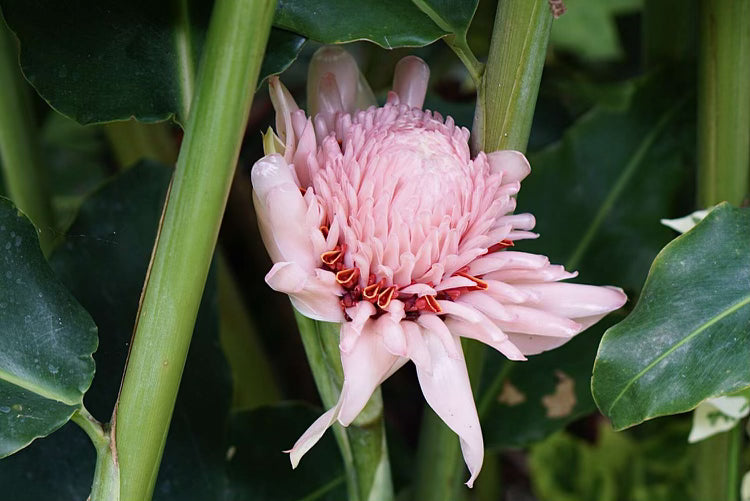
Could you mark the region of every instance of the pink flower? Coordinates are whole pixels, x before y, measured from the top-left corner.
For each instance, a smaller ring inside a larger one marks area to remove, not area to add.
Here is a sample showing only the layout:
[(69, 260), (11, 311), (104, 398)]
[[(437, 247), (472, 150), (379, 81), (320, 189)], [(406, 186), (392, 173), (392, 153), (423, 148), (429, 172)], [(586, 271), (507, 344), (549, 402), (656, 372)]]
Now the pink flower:
[(415, 364), (421, 389), (429, 405), (458, 436), (471, 477), (467, 483), (471, 487), (483, 463), (483, 439), (460, 343), (461, 336), (479, 340), (515, 361), (559, 346), (627, 301), (621, 289), (559, 282), (576, 276), (542, 256), (511, 250), (516, 241), (538, 237), (529, 231), (536, 225), (532, 214), (513, 214), (521, 181), (531, 170), (524, 155), (515, 151), (482, 152), (471, 159), (468, 130), (434, 112), (421, 110), (430, 72), (420, 58), (406, 57), (396, 67), (393, 89), (384, 106), (357, 110), (373, 100), (351, 56), (339, 48), (323, 48), (311, 63), (310, 97), (312, 118), (307, 117), (277, 78), (270, 81), (271, 96), (277, 112), (277, 133), (266, 136), (267, 154), (252, 169), (254, 201), (264, 242), (275, 264), (265, 278), (271, 288), (289, 295), (296, 310), (313, 319), (341, 323), (340, 347), (345, 379), (338, 403), (311, 425), (290, 451), (293, 467), (336, 420), (346, 427), (357, 417), (378, 385), (409, 360)]

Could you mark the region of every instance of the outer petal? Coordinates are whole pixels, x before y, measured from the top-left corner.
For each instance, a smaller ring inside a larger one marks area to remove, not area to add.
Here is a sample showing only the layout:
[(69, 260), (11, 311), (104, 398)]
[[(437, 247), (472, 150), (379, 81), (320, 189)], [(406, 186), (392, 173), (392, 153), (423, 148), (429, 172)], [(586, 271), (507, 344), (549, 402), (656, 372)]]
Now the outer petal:
[(291, 116), (293, 112), (299, 109), (295, 101), (286, 87), (282, 84), (277, 76), (272, 76), (269, 80), (269, 90), (272, 103), (276, 112), (276, 131), (285, 145), (284, 156), (290, 162), (294, 153), (296, 141), (295, 134), (293, 129)]
[(602, 315), (620, 308), (625, 304), (627, 298), (621, 289), (612, 287), (605, 287), (568, 283), (550, 283), (518, 284), (514, 285), (519, 290), (532, 293), (538, 299), (533, 306), (557, 315), (567, 317), (572, 319)]
[(393, 90), (398, 94), (400, 102), (414, 108), (422, 108), (426, 94), (430, 71), (428, 65), (421, 59), (415, 56), (408, 56), (401, 59), (397, 64), (395, 68), (393, 86)]
[(311, 60), (308, 71), (307, 89), (308, 105), (308, 114), (313, 117), (321, 111), (320, 100), (320, 82), (325, 75), (331, 73), (335, 78), (336, 86), (340, 96), (340, 102), (345, 110), (349, 112), (354, 111), (359, 77), (359, 71), (356, 61), (350, 53), (337, 46), (324, 46), (317, 50)]
[(279, 262), (274, 265), (265, 278), (269, 286), (275, 290), (288, 294), (294, 306), (301, 314), (316, 320), (331, 322), (344, 322), (344, 317), (339, 302), (341, 287), (336, 283), (334, 274), (324, 270), (316, 269), (311, 274), (293, 262)]
[(487, 154), (488, 159), (491, 171), (495, 173), (503, 172), (503, 176), (502, 180), (503, 184), (519, 181), (523, 180), (531, 171), (527, 158), (520, 152), (511, 150), (503, 150), (497, 151)]
[(341, 358), (344, 374), (344, 383), (342, 391), (342, 401), (338, 420), (344, 426), (348, 426), (357, 416), (364, 407), (374, 391), (389, 374), (398, 358), (387, 351), (380, 336), (375, 327), (374, 323), (371, 319), (365, 325), (352, 350), (348, 353), (342, 352)]
[(342, 398), (339, 398), (337, 404), (322, 415), (315, 421), (295, 443), (291, 450), (285, 451), (290, 454), (290, 460), (293, 468), (296, 468), (300, 460), (320, 439), (324, 433), (337, 419), (341, 408)]
[(314, 256), (313, 247), (308, 228), (302, 222), (306, 221), (307, 206), (295, 181), (290, 167), (281, 155), (275, 154), (261, 158), (253, 167), (251, 177), (254, 190), (254, 203), (263, 239), (273, 261), (289, 261), (297, 263), (306, 270), (312, 270), (316, 266), (318, 258)]
[(430, 353), (432, 371), (429, 373), (417, 366), (417, 373), (422, 391), (429, 405), (438, 415), (459, 437), (464, 459), (471, 474), (467, 484), (471, 488), (482, 466), (484, 450), (482, 434), (466, 367), (457, 337), (453, 339), (462, 355), (457, 359), (449, 356), (439, 338), (426, 331), (424, 337)]

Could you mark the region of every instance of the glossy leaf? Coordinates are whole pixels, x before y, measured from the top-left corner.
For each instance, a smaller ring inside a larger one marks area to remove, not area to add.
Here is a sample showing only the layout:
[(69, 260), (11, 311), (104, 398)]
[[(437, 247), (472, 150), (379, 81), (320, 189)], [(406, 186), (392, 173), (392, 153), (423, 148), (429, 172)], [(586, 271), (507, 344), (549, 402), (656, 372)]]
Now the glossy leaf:
[(416, 6), (410, 2), (398, 0), (366, 0), (354, 2), (347, 0), (325, 0), (312, 3), (306, 0), (278, 0), (274, 25), (322, 43), (343, 43), (358, 40), (368, 40), (386, 49), (401, 47), (415, 47), (427, 45), (448, 34), (440, 28)]
[[(539, 240), (519, 242), (518, 249), (549, 255), (552, 262), (570, 265), (572, 260), (581, 274), (580, 282), (624, 287), (632, 298), (638, 293), (654, 256), (675, 234), (660, 224), (659, 216), (686, 213), (682, 198), (689, 190), (684, 186), (692, 177), (685, 163), (692, 150), (684, 143), (691, 121), (680, 114), (686, 108), (679, 96), (669, 96), (649, 82), (641, 82), (622, 107), (599, 106), (568, 128), (561, 141), (530, 157), (532, 173), (522, 184), (518, 212), (532, 212), (536, 217)], [(614, 314), (563, 347), (548, 353), (530, 357), (528, 361), (513, 364), (508, 376), (512, 388), (494, 387), (492, 395), (482, 395), (480, 401), (487, 402), (487, 414), (482, 418), (483, 430), (489, 447), (521, 446), (539, 440), (595, 409), (590, 393), (590, 377), (598, 341), (604, 329), (619, 317)], [(485, 391), (502, 370), (500, 363), (489, 363), (484, 372)], [(564, 404), (551, 412), (542, 400), (544, 396), (552, 406), (566, 403), (565, 393), (575, 395), (575, 404), (568, 408)]]
[(750, 209), (737, 209), (723, 203), (715, 209), (698, 225), (666, 246), (654, 261), (640, 300), (628, 318), (605, 333), (594, 368), (592, 390), (598, 406), (611, 419), (615, 429), (621, 429), (654, 417), (688, 411), (707, 398), (726, 394), (750, 386), (750, 279), (750, 239)]
[(268, 41), (265, 56), (260, 69), (260, 76), (258, 80), (258, 87), (260, 87), (266, 78), (272, 75), (283, 73), (296, 59), (305, 43), (307, 39), (297, 34), (283, 29), (272, 29)]
[[(51, 257), (51, 264), (62, 280), (100, 325), (100, 347), (95, 355), (98, 371), (85, 398), (87, 408), (100, 420), (108, 420), (112, 413), (126, 359), (139, 299), (166, 192), (173, 170), (151, 162), (142, 162), (114, 178), (89, 197), (83, 204), (64, 241)], [(226, 437), (226, 425), (231, 389), (228, 370), (219, 345), (216, 297), (213, 275), (209, 275), (177, 401), (154, 497), (156, 501), (216, 499), (223, 488), (223, 471)], [(64, 441), (56, 436), (39, 441), (10, 459), (10, 463), (0, 462), (0, 485), (13, 485), (16, 501), (84, 499), (90, 490), (93, 471), (93, 449), (88, 441), (77, 438), (81, 432), (64, 430)], [(92, 467), (85, 471), (63, 458), (67, 455), (73, 455)], [(69, 471), (67, 475), (45, 473), (54, 468)], [(24, 471), (20, 476), (13, 472)]]
[(319, 415), (319, 411), (302, 404), (286, 403), (239, 413), (232, 419), (227, 467), (229, 486), (226, 499), (230, 501), (291, 501), (338, 500), (346, 498), (345, 478), (341, 457), (331, 433), (327, 433), (306, 456), (296, 469), (291, 469), (288, 455), (282, 452), (290, 447), (304, 431)]
[(40, 249), (36, 230), (24, 215), (7, 199), (0, 198), (0, 457), (4, 457), (23, 448), (36, 438), (47, 435), (67, 422), (77, 408), (81, 407), (83, 395), (90, 385), (94, 372), (94, 362), (92, 355), (97, 346), (97, 329), (91, 317), (58, 280), (46, 262)]
[[(153, 122), (174, 117), (182, 123), (187, 115), (195, 84), (195, 79), (213, 2), (209, 0), (187, 0), (180, 2), (119, 2), (112, 0), (82, 0), (71, 4), (52, 0), (1, 0), (0, 5), (6, 20), (21, 42), (21, 65), (26, 77), (44, 99), (60, 112), (83, 124), (127, 119), (133, 116), (142, 121)], [(287, 34), (275, 34), (268, 51), (261, 79), (271, 73), (284, 70), (296, 57), (303, 41)], [(248, 29), (252, 29), (253, 20), (248, 19)]]
[(475, 13), (479, 2), (478, 0), (411, 0), (415, 5), (432, 19), (438, 27), (449, 33), (457, 35), (461, 37), (465, 37)]
[(518, 212), (532, 212), (536, 217), (539, 239), (522, 243), (521, 249), (548, 255), (551, 261), (579, 271), (581, 282), (621, 286), (632, 296), (639, 291), (653, 258), (675, 234), (661, 224), (659, 218), (688, 213), (691, 201), (692, 161), (694, 146), (692, 107), (686, 97), (687, 93), (673, 87), (664, 88), (653, 79), (641, 83), (624, 108), (597, 107), (582, 117), (565, 132), (561, 141), (538, 153), (530, 155), (532, 173), (524, 182), (518, 198)]

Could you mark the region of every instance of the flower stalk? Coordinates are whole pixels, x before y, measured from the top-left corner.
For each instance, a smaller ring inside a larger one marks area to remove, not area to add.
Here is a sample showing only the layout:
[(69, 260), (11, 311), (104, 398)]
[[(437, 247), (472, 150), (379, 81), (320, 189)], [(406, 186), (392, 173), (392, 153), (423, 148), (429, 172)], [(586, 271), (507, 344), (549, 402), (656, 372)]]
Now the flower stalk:
[[(345, 428), (338, 424), (333, 425), (333, 431), (343, 459), (347, 481), (348, 499), (354, 501), (382, 500), (389, 501), (393, 499), (393, 492), (383, 416), (383, 407), (381, 393), (378, 389), (353, 424)], [(329, 408), (336, 404), (344, 379), (344, 375), (339, 352), (339, 324), (315, 321), (300, 314), (295, 310), (295, 316), (311, 370), (324, 407)]]
[(198, 309), (213, 253), (225, 204), (238, 155), (275, 7), (274, 0), (219, 0), (214, 7), (184, 140), (179, 156), (174, 179), (167, 201), (144, 289), (128, 362), (113, 422), (116, 438), (121, 480), (121, 498), (127, 501), (143, 501), (151, 498)]
[[(552, 15), (546, 0), (507, 0), (498, 4), (488, 60), (477, 90), (477, 101), (472, 138), (473, 152), (509, 149), (525, 151), (528, 141), (551, 29)], [(412, 499), (416, 501), (426, 499), (447, 501), (455, 499), (463, 476), (463, 465), (459, 458), (460, 451), (458, 438), (426, 407), (417, 455), (417, 475)], [(484, 363), (485, 347), (476, 343), (464, 343), (467, 367), (475, 394)], [(479, 407), (480, 419), (485, 405), (480, 401)], [(503, 377), (494, 383), (501, 385)], [(506, 367), (513, 363), (508, 360)]]
[(35, 225), (39, 234), (40, 244), (45, 254), (49, 254), (55, 238), (55, 224), (48, 187), (42, 166), (28, 87), (20, 71), (16, 41), (4, 21), (0, 18), (0, 99), (0, 160), (8, 194), (13, 201), (31, 220)]

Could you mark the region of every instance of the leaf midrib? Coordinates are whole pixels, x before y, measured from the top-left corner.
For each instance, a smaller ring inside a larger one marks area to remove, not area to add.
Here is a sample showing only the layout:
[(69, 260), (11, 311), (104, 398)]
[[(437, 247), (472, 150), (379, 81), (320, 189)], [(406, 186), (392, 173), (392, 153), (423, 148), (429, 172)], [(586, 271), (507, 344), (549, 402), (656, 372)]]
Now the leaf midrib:
[(643, 138), (626, 163), (624, 168), (604, 200), (584, 235), (579, 239), (578, 244), (567, 260), (565, 265), (566, 269), (575, 269), (593, 240), (597, 232), (638, 169), (649, 150), (681, 107), (688, 99), (684, 97), (664, 112), (656, 124)]
[(81, 404), (80, 399), (76, 400), (72, 400), (68, 399), (64, 396), (54, 392), (53, 390), (20, 378), (0, 368), (0, 380), (4, 381), (49, 400), (57, 401), (66, 405), (77, 406)]
[(673, 345), (650, 363), (630, 380), (623, 388), (609, 407), (607, 415), (612, 415), (613, 410), (619, 401), (636, 382), (668, 356), (683, 345), (721, 320), (743, 308), (745, 306), (750, 304), (750, 294), (740, 301), (732, 305), (702, 324), (681, 340)]

